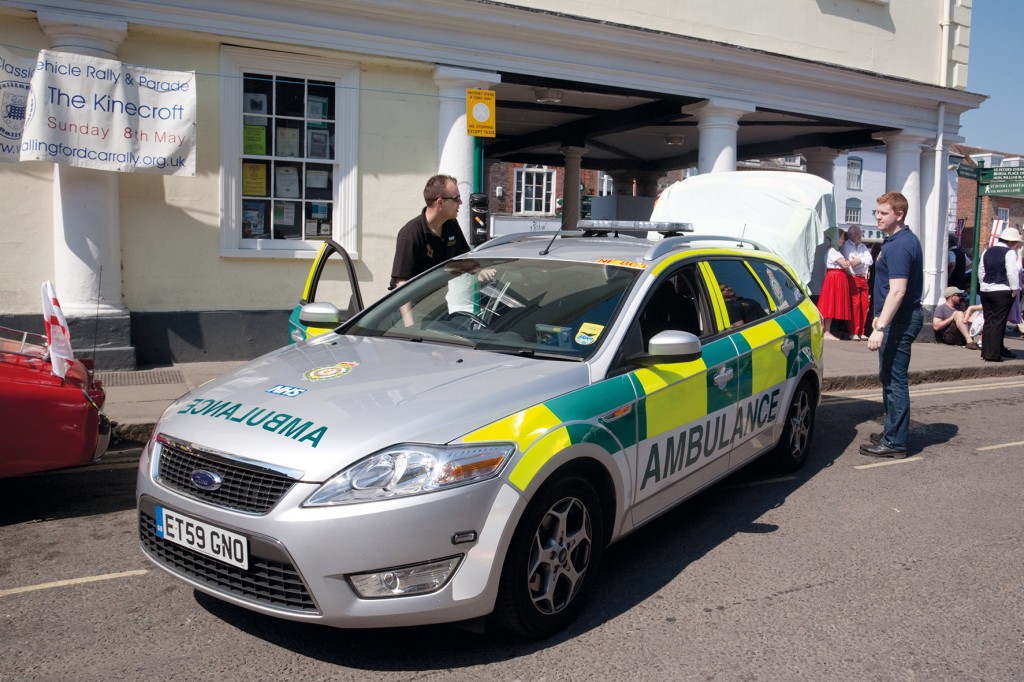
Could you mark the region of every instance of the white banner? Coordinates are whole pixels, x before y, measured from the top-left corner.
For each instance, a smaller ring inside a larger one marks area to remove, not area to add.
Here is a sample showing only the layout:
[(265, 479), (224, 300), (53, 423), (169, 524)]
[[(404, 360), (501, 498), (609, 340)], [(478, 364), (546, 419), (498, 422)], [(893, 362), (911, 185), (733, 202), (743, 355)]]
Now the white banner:
[(19, 162), (20, 146), (31, 81), (36, 62), (31, 58), (18, 56), (0, 46), (0, 161), (11, 162)]
[(39, 53), (32, 77), (20, 150), (20, 160), (38, 160), (104, 170), (193, 176), (195, 172), (195, 130), (196, 100), (194, 72), (177, 72), (127, 65), (117, 61), (75, 54), (44, 50)]

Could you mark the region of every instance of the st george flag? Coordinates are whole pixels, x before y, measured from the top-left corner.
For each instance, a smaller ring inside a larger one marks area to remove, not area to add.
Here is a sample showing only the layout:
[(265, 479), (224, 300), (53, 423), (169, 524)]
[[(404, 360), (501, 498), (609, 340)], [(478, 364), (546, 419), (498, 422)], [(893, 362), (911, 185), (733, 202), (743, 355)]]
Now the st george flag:
[(1008, 225), (1008, 221), (1004, 220), (994, 219), (993, 222), (989, 242), (989, 248), (995, 245), (999, 236)]
[(53, 374), (63, 379), (74, 356), (67, 324), (51, 281), (45, 281), (42, 286), (42, 301), (45, 329), (52, 367)]

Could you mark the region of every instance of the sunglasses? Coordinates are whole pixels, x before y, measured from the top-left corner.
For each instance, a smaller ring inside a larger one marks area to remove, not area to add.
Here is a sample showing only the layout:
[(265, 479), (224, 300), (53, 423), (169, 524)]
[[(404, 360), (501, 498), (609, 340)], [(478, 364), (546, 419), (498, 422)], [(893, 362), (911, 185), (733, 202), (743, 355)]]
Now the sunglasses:
[(462, 203), (462, 200), (460, 196), (456, 195), (457, 196), (450, 196), (452, 197), (445, 196), (439, 197), (440, 199), (445, 200), (454, 201), (458, 203)]

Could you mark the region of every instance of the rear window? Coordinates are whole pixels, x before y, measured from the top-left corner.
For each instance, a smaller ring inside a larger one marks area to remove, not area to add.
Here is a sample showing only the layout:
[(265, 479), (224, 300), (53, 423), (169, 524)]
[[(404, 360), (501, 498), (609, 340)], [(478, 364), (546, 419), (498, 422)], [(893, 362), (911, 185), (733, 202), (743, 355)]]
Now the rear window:
[(784, 310), (799, 304), (804, 297), (804, 293), (800, 287), (781, 266), (765, 261), (752, 260), (748, 263), (765, 286), (775, 302), (776, 306), (779, 310)]

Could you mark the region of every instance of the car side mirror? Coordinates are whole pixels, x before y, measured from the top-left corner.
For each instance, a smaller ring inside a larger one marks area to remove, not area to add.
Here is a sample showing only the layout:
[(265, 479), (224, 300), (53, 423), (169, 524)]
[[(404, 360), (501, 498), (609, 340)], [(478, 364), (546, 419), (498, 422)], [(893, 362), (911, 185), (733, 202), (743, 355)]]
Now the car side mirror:
[(299, 317), (299, 321), (306, 326), (323, 327), (331, 327), (340, 325), (343, 319), (341, 310), (333, 304), (329, 302), (315, 302), (304, 305), (300, 310)]
[(665, 330), (652, 337), (649, 342), (647, 352), (630, 358), (630, 363), (642, 366), (684, 362), (690, 362), (701, 358), (702, 348), (700, 339), (692, 333), (676, 330)]

